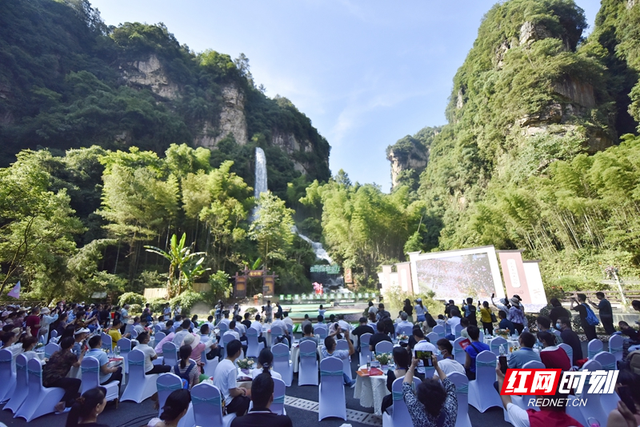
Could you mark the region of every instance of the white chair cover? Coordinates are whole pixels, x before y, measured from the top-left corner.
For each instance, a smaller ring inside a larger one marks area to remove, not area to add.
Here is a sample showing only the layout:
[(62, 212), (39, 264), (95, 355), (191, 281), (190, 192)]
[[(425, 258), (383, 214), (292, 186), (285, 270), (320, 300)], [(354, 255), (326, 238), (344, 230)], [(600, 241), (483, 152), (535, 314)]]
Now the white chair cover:
[(159, 324), (154, 324), (156, 325), (153, 325), (152, 329), (154, 333), (154, 334), (162, 330), (161, 329), (161, 328)]
[(466, 359), (466, 353), (462, 347), (460, 346), (460, 342), (466, 339), (462, 337), (458, 337), (454, 342), (453, 345), (453, 355), (455, 360), (464, 366)]
[(300, 362), (298, 376), (298, 385), (318, 385), (318, 371), (317, 350), (317, 346), (315, 342), (310, 340), (300, 342), (299, 349)]
[[(404, 378), (397, 378), (392, 385), (392, 398), (393, 400), (391, 408), (391, 416), (386, 412), (383, 413), (382, 422), (383, 427), (400, 427), (413, 426), (412, 421), (403, 398), (402, 385)], [(414, 377), (413, 387), (416, 388), (421, 382), (420, 378)]]
[(615, 356), (616, 361), (619, 361), (623, 359), (623, 348), (624, 338), (620, 335), (612, 335), (609, 339), (609, 352)]
[(293, 336), (293, 326), (294, 325), (290, 324), (285, 325), (287, 326), (287, 330), (289, 334), (289, 336)]
[(131, 350), (131, 340), (127, 338), (122, 338), (117, 341), (116, 345), (120, 348), (120, 356), (123, 357), (123, 370), (125, 374), (128, 374), (129, 370), (128, 360), (128, 356)]
[(178, 362), (178, 347), (173, 342), (169, 341), (162, 345), (164, 365), (167, 365), (173, 368)]
[(316, 324), (314, 327), (314, 335), (316, 335), (321, 339), (323, 340), (328, 334), (327, 330), (327, 326), (323, 324)]
[(138, 336), (138, 331), (134, 328), (133, 327), (130, 333), (131, 339), (136, 339)]
[(331, 417), (341, 418), (346, 421), (346, 400), (344, 387), (343, 370), (343, 364), (340, 359), (333, 357), (327, 357), (320, 362), (320, 377), (321, 377), (319, 389), (319, 411), (318, 420), (320, 421), (326, 418)]
[(557, 346), (561, 347), (564, 350), (568, 357), (571, 365), (573, 366), (573, 351), (572, 347), (565, 343), (561, 343)]
[(279, 373), (282, 377), (282, 379), (287, 386), (291, 386), (292, 381), (293, 377), (293, 364), (290, 359), (290, 352), (287, 344), (279, 343), (271, 347), (273, 355), (273, 370)]
[[(597, 354), (594, 358), (594, 360), (600, 363), (603, 369), (608, 371), (617, 369), (616, 357), (612, 353), (603, 351)], [(603, 409), (606, 413), (610, 413), (612, 410), (617, 408), (617, 405), (620, 399), (616, 392), (611, 394), (601, 394), (601, 402)]]
[(49, 358), (56, 352), (60, 350), (60, 346), (58, 344), (50, 342), (50, 343), (45, 346), (45, 358)]
[(502, 408), (502, 402), (500, 396), (493, 386), (496, 379), (496, 367), (497, 359), (496, 355), (492, 352), (485, 350), (478, 354), (476, 358), (476, 379), (469, 382), (469, 403), (479, 411), (483, 413), (489, 408), (494, 406)]
[(163, 340), (166, 336), (167, 335), (163, 332), (159, 331), (154, 334), (155, 342), (158, 343)]
[(491, 341), (490, 346), (491, 351), (497, 356), (501, 355), (500, 354), (500, 345), (504, 345), (505, 352), (508, 352), (508, 348), (507, 341), (505, 338), (501, 337), (496, 337)]
[(264, 347), (264, 343), (258, 341), (258, 331), (254, 328), (247, 328), (246, 338), (247, 336), (247, 357), (252, 357), (257, 358), (260, 352)]
[[(349, 358), (343, 360), (343, 369), (351, 381), (353, 378), (353, 376), (351, 372), (351, 356), (347, 357)], [(348, 351), (349, 347), (348, 343), (345, 339), (341, 339), (336, 341), (336, 350), (344, 350)]]
[(457, 324), (454, 329), (454, 335), (456, 338), (461, 337), (461, 333), (463, 328), (462, 325), (458, 324)]
[(279, 326), (272, 326), (271, 329), (271, 335), (273, 340), (273, 337), (280, 337), (280, 336), (284, 335), (284, 333), (283, 329)]
[(102, 343), (102, 344), (101, 348), (109, 353), (113, 352), (112, 351), (112, 338), (110, 335), (103, 332), (101, 335)]
[[(525, 395), (521, 396), (512, 396), (512, 403), (524, 409), (534, 409), (539, 410), (538, 406), (528, 406), (528, 402), (532, 399), (536, 399), (536, 395)], [(530, 361), (523, 365), (523, 369), (546, 369), (545, 365), (541, 362), (537, 361)], [(511, 422), (506, 415), (507, 413), (505, 409), (505, 421)]]
[(204, 374), (210, 377), (213, 377), (215, 370), (219, 363), (219, 358), (217, 357), (212, 358), (214, 359), (207, 359), (205, 354), (203, 353), (201, 357), (201, 361), (205, 362), (204, 369)]
[(598, 339), (592, 339), (588, 344), (588, 359), (591, 360), (595, 357), (595, 355), (602, 351), (603, 351), (603, 342)]
[(156, 381), (159, 374), (145, 375), (145, 354), (139, 350), (133, 349), (129, 354), (128, 358), (129, 370), (129, 380), (120, 400), (125, 401), (130, 400), (139, 403), (152, 396), (156, 391)]
[(387, 353), (392, 353), (393, 349), (393, 343), (389, 341), (381, 341), (376, 344), (375, 348), (375, 352), (376, 354)]
[(65, 392), (64, 389), (55, 387), (45, 388), (42, 384), (42, 364), (38, 358), (33, 358), (27, 362), (28, 382), (28, 396), (16, 412), (14, 418), (22, 417), (28, 422), (43, 415), (54, 412), (55, 405), (60, 402)]
[(191, 394), (195, 424), (199, 427), (228, 427), (231, 422), (236, 416), (235, 414), (230, 414), (223, 417), (222, 412), (222, 405), (221, 394), (218, 388), (208, 383), (200, 383), (192, 388)]
[(398, 331), (399, 334), (403, 334), (409, 336), (409, 337), (412, 336), (413, 330), (413, 326), (411, 325), (406, 325), (401, 327), (400, 327)]
[(27, 366), (28, 360), (24, 354), (19, 354), (16, 358), (16, 387), (12, 394), (6, 397), (10, 397), (9, 401), (6, 404), (3, 409), (8, 409), (15, 413), (22, 404), (28, 395), (28, 379)]
[(50, 334), (51, 339), (56, 338), (58, 335), (57, 329), (56, 331), (55, 329), (51, 331)]
[(181, 378), (175, 374), (171, 373), (163, 373), (158, 376), (156, 380), (156, 385), (158, 397), (159, 413), (159, 417), (162, 412), (165, 403), (167, 398), (173, 391), (182, 389), (183, 386)]
[(274, 384), (274, 390), (273, 397), (274, 395), (273, 401), (270, 407), (270, 410), (275, 413), (281, 415), (286, 415), (286, 411), (284, 407), (284, 404), (286, 392), (286, 387), (285, 382), (277, 378), (273, 378)]
[[(81, 394), (89, 390), (100, 386), (100, 382), (99, 378), (100, 372), (100, 366), (99, 362), (96, 358), (89, 356), (85, 356), (81, 363), (81, 373), (82, 377), (81, 388)], [(114, 381), (101, 386), (106, 388), (106, 400), (109, 401), (115, 400), (119, 398), (119, 381)]]
[(447, 377), (456, 387), (456, 394), (458, 402), (458, 408), (456, 422), (456, 427), (472, 427), (468, 413), (469, 381), (465, 374), (455, 372), (448, 375)]
[(367, 356), (370, 361), (373, 357), (371, 352), (369, 348), (369, 344), (372, 333), (365, 333), (360, 336), (360, 350), (359, 357), (360, 365), (365, 365), (367, 362)]
[(440, 336), (438, 333), (434, 332), (429, 332), (426, 336), (426, 337), (430, 343), (432, 343), (435, 345), (440, 338)]
[(444, 327), (440, 325), (437, 325), (433, 327), (432, 332), (438, 334), (439, 338), (444, 338), (446, 334), (445, 333), (445, 329)]
[[(592, 394), (588, 393), (589, 385), (589, 380), (587, 379), (581, 395), (576, 397), (589, 400), (587, 406), (580, 406), (579, 409), (583, 418), (575, 418), (586, 426), (590, 424), (587, 423), (588, 418), (592, 417), (599, 421), (601, 426), (605, 426), (607, 423), (608, 413), (604, 411), (601, 400), (601, 394)], [(591, 371), (602, 370), (602, 366), (597, 360), (588, 360), (583, 366), (581, 370), (584, 371)]]
[(16, 387), (16, 373), (13, 367), (13, 353), (8, 349), (2, 349), (0, 352), (0, 402), (8, 400), (12, 395)]

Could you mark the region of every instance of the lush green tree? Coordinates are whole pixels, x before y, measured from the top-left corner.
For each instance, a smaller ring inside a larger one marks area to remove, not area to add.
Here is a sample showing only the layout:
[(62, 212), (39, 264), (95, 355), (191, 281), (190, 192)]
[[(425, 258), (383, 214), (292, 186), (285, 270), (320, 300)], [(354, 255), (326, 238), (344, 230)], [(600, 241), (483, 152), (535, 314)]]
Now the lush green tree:
[(249, 237), (257, 243), (260, 255), (264, 262), (264, 268), (269, 269), (269, 263), (275, 260), (285, 260), (287, 256), (287, 252), (290, 248), (294, 240), (293, 228), (294, 224), (292, 216), (293, 211), (285, 206), (285, 202), (269, 192), (261, 194), (257, 207), (254, 218), (249, 230)]

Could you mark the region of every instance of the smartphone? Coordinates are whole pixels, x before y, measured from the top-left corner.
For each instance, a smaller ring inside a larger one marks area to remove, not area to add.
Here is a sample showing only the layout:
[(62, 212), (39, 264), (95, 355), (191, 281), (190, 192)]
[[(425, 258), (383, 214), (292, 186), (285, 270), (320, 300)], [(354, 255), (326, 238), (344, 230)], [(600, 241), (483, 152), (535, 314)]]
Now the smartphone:
[(499, 363), (500, 369), (503, 374), (506, 374), (508, 366), (507, 361), (507, 357), (505, 356), (499, 356)]
[(492, 293), (491, 298), (492, 300), (495, 296), (495, 293)]
[(619, 396), (621, 401), (623, 401), (630, 411), (635, 414), (637, 413), (637, 409), (630, 391), (628, 386), (619, 386), (617, 392)]
[(416, 350), (416, 358), (422, 360), (425, 367), (429, 367), (433, 366), (432, 357), (433, 352), (431, 351)]

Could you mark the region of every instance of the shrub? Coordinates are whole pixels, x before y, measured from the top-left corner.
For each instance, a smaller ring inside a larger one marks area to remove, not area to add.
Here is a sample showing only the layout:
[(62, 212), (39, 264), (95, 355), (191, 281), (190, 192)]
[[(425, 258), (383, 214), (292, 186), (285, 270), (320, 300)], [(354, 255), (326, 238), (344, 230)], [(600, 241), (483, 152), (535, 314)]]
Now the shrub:
[(182, 310), (182, 314), (186, 315), (190, 314), (190, 311), (196, 303), (204, 301), (204, 296), (198, 292), (188, 290), (170, 300), (170, 303), (172, 307), (179, 303)]
[(150, 306), (152, 313), (162, 313), (164, 306), (167, 301), (167, 300), (159, 298), (157, 298), (147, 301), (150, 305)]
[(131, 317), (140, 315), (142, 312), (142, 305), (140, 304), (130, 304), (129, 312), (129, 316)]
[(127, 304), (131, 305), (136, 304), (141, 306), (145, 304), (145, 300), (143, 295), (133, 292), (126, 292), (120, 296), (119, 300), (119, 304), (121, 307)]

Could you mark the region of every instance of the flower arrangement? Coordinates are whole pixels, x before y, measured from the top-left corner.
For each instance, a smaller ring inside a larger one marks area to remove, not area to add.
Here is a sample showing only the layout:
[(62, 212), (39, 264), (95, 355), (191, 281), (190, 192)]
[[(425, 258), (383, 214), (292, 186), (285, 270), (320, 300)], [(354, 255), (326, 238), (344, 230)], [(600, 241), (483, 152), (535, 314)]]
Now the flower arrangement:
[(408, 341), (409, 337), (407, 335), (403, 334), (399, 334), (397, 337), (398, 340), (401, 341)]
[(390, 360), (391, 360), (391, 354), (389, 353), (380, 353), (375, 356), (376, 360), (382, 365), (388, 365)]
[(496, 331), (495, 329), (495, 334), (502, 337), (506, 339), (509, 335), (510, 333), (509, 329), (497, 329)]
[(252, 369), (254, 364), (254, 361), (251, 359), (244, 358), (246, 359), (239, 359), (237, 362), (237, 366), (241, 369)]
[(45, 348), (43, 347), (45, 347), (44, 343), (40, 342), (38, 342), (35, 347), (35, 349)]

